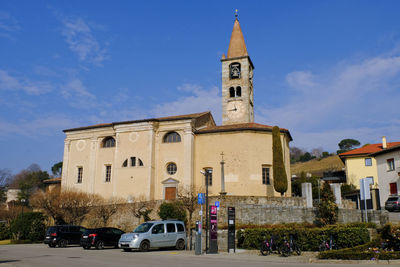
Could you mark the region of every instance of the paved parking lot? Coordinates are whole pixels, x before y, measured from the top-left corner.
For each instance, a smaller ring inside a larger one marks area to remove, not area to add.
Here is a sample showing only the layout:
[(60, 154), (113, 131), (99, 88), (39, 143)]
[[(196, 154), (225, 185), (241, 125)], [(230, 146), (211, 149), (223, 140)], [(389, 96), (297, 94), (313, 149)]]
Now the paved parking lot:
[[(183, 266), (198, 267), (217, 266), (226, 267), (253, 266), (267, 266), (276, 267), (285, 265), (285, 267), (300, 266), (309, 266), (310, 264), (314, 266), (353, 266), (358, 264), (363, 266), (368, 265), (381, 266), (389, 264), (385, 261), (378, 264), (374, 261), (316, 261), (314, 253), (305, 253), (301, 256), (292, 256), (287, 258), (283, 258), (277, 255), (259, 256), (257, 251), (240, 251), (235, 254), (222, 253), (215, 255), (206, 255), (196, 256), (193, 251), (177, 251), (173, 250), (151, 251), (146, 253), (136, 252), (123, 252), (119, 249), (89, 250), (84, 250), (80, 247), (54, 248), (49, 248), (42, 244), (28, 245), (4, 245), (0, 246), (0, 264), (2, 267), (11, 266), (111, 266), (155, 266), (178, 267)], [(394, 261), (389, 263), (400, 267), (400, 261)]]
[(396, 224), (400, 223), (400, 212), (389, 212), (389, 221), (393, 223), (397, 223)]

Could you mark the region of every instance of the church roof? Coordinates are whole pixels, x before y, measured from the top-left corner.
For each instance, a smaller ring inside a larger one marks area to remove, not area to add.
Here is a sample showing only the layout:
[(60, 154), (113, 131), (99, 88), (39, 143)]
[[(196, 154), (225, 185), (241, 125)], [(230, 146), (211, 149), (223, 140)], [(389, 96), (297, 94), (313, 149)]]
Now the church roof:
[(125, 124), (135, 123), (148, 122), (160, 122), (165, 121), (184, 120), (197, 119), (201, 117), (209, 115), (213, 121), (213, 119), (210, 111), (205, 112), (197, 113), (181, 115), (164, 117), (157, 118), (153, 118), (138, 120), (125, 121), (119, 122), (105, 123), (82, 127), (74, 128), (63, 130), (63, 132), (67, 132), (74, 131), (92, 129), (97, 128), (108, 127), (112, 127), (116, 125)]
[[(246, 130), (257, 131), (263, 131), (272, 132), (272, 130), (273, 126), (265, 125), (257, 123), (242, 123), (240, 124), (225, 125), (219, 126), (212, 126), (198, 130), (194, 133), (199, 134), (212, 133), (221, 132), (225, 132), (242, 131)], [(282, 128), (280, 128), (280, 132), (283, 133), (287, 133), (291, 141), (293, 140), (289, 131), (289, 130)]]
[(235, 58), (239, 57), (248, 56), (248, 55), (243, 35), (238, 19), (236, 18), (235, 20), (233, 29), (228, 50), (227, 58)]

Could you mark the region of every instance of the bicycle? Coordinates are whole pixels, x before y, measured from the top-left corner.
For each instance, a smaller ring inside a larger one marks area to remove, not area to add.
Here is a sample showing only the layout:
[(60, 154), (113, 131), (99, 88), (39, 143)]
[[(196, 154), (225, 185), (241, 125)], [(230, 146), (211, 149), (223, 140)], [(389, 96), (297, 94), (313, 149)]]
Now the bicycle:
[(266, 256), (272, 253), (273, 253), (274, 250), (277, 250), (278, 253), (280, 253), (279, 246), (276, 244), (275, 239), (273, 236), (269, 239), (269, 241), (267, 237), (264, 241), (263, 240), (260, 246), (260, 253), (264, 256)]
[(339, 249), (337, 244), (334, 241), (332, 236), (330, 236), (330, 240), (328, 241), (324, 239), (320, 245), (319, 247), (319, 251), (323, 251), (335, 249)]
[(291, 234), (288, 241), (285, 235), (281, 249), (281, 253), (283, 257), (287, 257), (293, 253), (295, 252), (297, 255), (301, 255), (301, 251), (299, 247), (295, 241), (294, 242), (293, 237)]

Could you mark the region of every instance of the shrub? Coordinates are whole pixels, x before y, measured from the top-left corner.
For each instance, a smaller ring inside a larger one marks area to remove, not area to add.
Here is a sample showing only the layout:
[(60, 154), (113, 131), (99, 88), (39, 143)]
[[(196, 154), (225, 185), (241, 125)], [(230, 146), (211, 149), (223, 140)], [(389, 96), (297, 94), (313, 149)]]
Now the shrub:
[(282, 239), (285, 236), (293, 235), (301, 249), (305, 251), (317, 251), (322, 240), (328, 240), (332, 236), (336, 243), (341, 247), (351, 247), (369, 242), (369, 233), (366, 227), (349, 227), (337, 226), (333, 227), (315, 228), (285, 227), (265, 228), (257, 228), (241, 230), (237, 232), (238, 240), (238, 247), (248, 249), (258, 249), (263, 239), (274, 236), (278, 244)]
[(6, 223), (0, 223), (0, 240), (2, 240), (9, 239), (10, 237), (10, 229), (8, 224)]
[(44, 217), (42, 213), (36, 212), (28, 212), (19, 215), (10, 225), (10, 230), (12, 239), (19, 240), (27, 240), (36, 241), (43, 240), (45, 231)]
[(158, 213), (159, 217), (164, 220), (169, 219), (177, 219), (186, 222), (186, 212), (184, 208), (180, 203), (181, 202), (175, 201), (177, 202), (165, 202), (160, 205)]

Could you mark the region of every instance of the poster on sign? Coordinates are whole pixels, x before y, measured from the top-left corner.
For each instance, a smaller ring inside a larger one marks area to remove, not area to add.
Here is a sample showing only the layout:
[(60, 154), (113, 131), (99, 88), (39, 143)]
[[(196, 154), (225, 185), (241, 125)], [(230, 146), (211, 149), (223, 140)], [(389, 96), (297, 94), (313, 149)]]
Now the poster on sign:
[(210, 206), (210, 240), (217, 240), (217, 207), (215, 206)]

